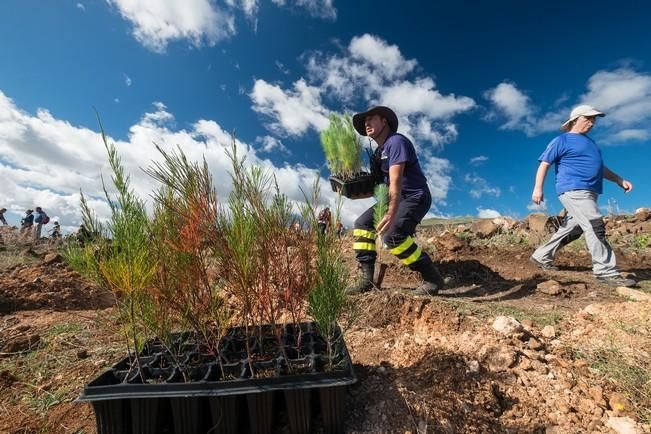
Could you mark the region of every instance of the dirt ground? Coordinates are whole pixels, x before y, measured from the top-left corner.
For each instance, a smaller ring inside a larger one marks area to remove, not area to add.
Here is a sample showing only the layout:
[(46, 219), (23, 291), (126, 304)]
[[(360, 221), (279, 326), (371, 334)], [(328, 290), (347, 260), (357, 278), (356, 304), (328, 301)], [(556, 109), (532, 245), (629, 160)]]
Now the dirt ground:
[[(615, 289), (598, 283), (590, 276), (590, 256), (578, 245), (570, 245), (558, 257), (559, 272), (543, 272), (527, 261), (533, 247), (503, 237), (490, 240), (461, 239), (464, 243), (452, 251), (438, 243), (439, 234), (423, 231), (417, 241), (435, 257), (449, 285), (438, 297), (414, 297), (409, 290), (419, 284), (417, 276), (402, 267), (384, 250), (378, 259), (389, 266), (381, 289), (354, 297), (360, 316), (345, 336), (359, 380), (348, 392), (346, 431), (350, 433), (518, 433), (649, 432), (651, 421), (651, 301), (639, 301), (651, 293), (651, 249), (622, 246), (616, 250), (620, 268), (640, 281), (639, 293), (620, 295)], [(73, 402), (85, 384), (124, 355), (113, 299), (74, 273), (57, 256), (51, 256), (0, 270), (0, 433), (95, 433), (91, 406)], [(354, 269), (351, 250), (344, 251)]]

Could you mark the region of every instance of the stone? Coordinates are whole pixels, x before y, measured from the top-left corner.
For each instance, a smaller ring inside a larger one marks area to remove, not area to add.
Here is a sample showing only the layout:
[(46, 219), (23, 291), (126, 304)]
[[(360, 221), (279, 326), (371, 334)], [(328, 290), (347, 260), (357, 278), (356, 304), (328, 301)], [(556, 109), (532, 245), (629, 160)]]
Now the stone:
[(436, 239), (436, 243), (440, 246), (445, 250), (452, 252), (458, 251), (467, 245), (465, 241), (450, 232), (445, 232)]
[(636, 301), (646, 302), (651, 301), (651, 295), (636, 289), (624, 287), (616, 287), (616, 291), (620, 296), (631, 299), (631, 300)]
[(496, 234), (500, 230), (500, 226), (496, 225), (492, 220), (477, 220), (472, 223), (471, 228), (472, 232), (476, 234), (479, 238), (488, 238)]
[(44, 261), (46, 264), (50, 264), (57, 263), (62, 261), (62, 256), (57, 253), (49, 253), (44, 257)]
[(521, 322), (522, 325), (528, 330), (530, 330), (533, 326), (533, 321), (529, 319), (523, 319)]
[(608, 418), (607, 425), (609, 427), (617, 434), (642, 434), (641, 428), (636, 424), (634, 420), (629, 417), (618, 417), (612, 416)]
[(507, 370), (515, 364), (517, 357), (516, 351), (506, 346), (491, 346), (486, 349), (485, 354), (485, 361), (490, 371), (495, 372), (502, 372)]
[(37, 334), (31, 334), (33, 335), (20, 336), (10, 339), (6, 342), (2, 349), (2, 352), (9, 353), (16, 353), (29, 350), (39, 342), (40, 342), (40, 336)]
[(550, 325), (546, 325), (541, 331), (541, 335), (546, 338), (550, 339), (555, 337), (556, 336), (556, 332), (554, 327)]
[(527, 217), (527, 221), (529, 230), (533, 232), (544, 233), (548, 232), (548, 225), (550, 221), (549, 216), (543, 213), (532, 213)]
[(537, 339), (533, 337), (532, 337), (528, 340), (527, 344), (528, 348), (535, 351), (539, 351), (543, 349), (544, 348), (544, 344), (542, 343)]
[(622, 394), (618, 392), (615, 392), (609, 395), (608, 404), (610, 408), (614, 411), (616, 415), (626, 412), (631, 409), (628, 399)]
[(480, 369), (479, 361), (475, 360), (471, 360), (466, 363), (468, 373), (472, 373), (474, 374), (479, 373)]
[(502, 316), (498, 316), (495, 320), (492, 325), (493, 329), (506, 336), (511, 336), (515, 334), (523, 331), (523, 326), (517, 320), (512, 317)]
[(635, 211), (634, 220), (636, 222), (644, 222), (651, 219), (651, 209), (647, 208), (640, 208)]
[(606, 407), (607, 404), (604, 398), (603, 393), (603, 388), (600, 386), (594, 386), (589, 389), (588, 392), (589, 395), (596, 404), (602, 407)]
[(87, 350), (85, 349), (81, 349), (77, 351), (76, 355), (78, 359), (84, 359), (88, 357), (89, 355)]
[(543, 282), (542, 282), (537, 285), (537, 291), (549, 295), (558, 295), (563, 292), (560, 283), (554, 280), (548, 280)]

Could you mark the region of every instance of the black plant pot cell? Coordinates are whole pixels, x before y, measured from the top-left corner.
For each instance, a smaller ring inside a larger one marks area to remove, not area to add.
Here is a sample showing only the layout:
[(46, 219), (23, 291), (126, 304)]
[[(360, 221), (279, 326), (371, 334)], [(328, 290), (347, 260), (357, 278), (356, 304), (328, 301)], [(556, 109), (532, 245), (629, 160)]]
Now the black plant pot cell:
[(285, 390), (284, 394), (290, 431), (293, 434), (306, 434), (310, 433), (310, 427), (312, 418), (311, 409), (311, 403), (312, 389), (296, 389), (292, 390)]
[(237, 396), (226, 396), (224, 397), (212, 397), (208, 398), (209, 402), (212, 424), (210, 433), (219, 434), (238, 434), (238, 429), (240, 425), (238, 415), (240, 401)]
[(321, 411), (326, 434), (335, 434), (343, 432), (343, 424), (345, 392), (345, 387), (337, 386), (333, 387), (326, 387), (319, 389), (319, 395)]
[(131, 427), (131, 434), (158, 434), (162, 425), (160, 419), (160, 413), (161, 399), (155, 398), (151, 398), (147, 399), (130, 399)]
[(122, 399), (113, 399), (115, 400), (95, 401), (92, 404), (96, 418), (96, 426), (98, 434), (127, 434), (131, 433), (130, 426), (130, 420), (128, 412), (128, 400)]
[(202, 398), (190, 398), (181, 397), (177, 398), (170, 398), (170, 402), (174, 423), (174, 434), (202, 434), (202, 419), (200, 413), (200, 409), (202, 402)]
[(376, 183), (375, 178), (369, 174), (363, 172), (349, 179), (344, 180), (343, 178), (337, 175), (333, 175), (329, 177), (332, 190), (350, 199), (359, 199), (368, 198), (373, 196)]
[(85, 386), (79, 401), (91, 401), (96, 414), (98, 434), (193, 434), (198, 433), (233, 434), (237, 433), (264, 434), (274, 432), (308, 433), (316, 425), (315, 420), (321, 420), (327, 432), (334, 433), (343, 431), (345, 388), (356, 381), (351, 360), (340, 332), (337, 336), (333, 360), (328, 359), (326, 343), (312, 323), (289, 325), (255, 329), (256, 338), (248, 341), (262, 351), (251, 354), (251, 361), (242, 350), (247, 341), (242, 327), (231, 329), (215, 348), (219, 348), (219, 355), (207, 354), (197, 338), (187, 333), (178, 336), (173, 348), (186, 350), (172, 356), (165, 347), (154, 342), (147, 342), (137, 364), (135, 358), (126, 358)]
[(251, 434), (267, 434), (272, 431), (273, 419), (273, 392), (264, 392), (260, 393), (247, 394), (247, 403), (249, 415), (249, 426)]

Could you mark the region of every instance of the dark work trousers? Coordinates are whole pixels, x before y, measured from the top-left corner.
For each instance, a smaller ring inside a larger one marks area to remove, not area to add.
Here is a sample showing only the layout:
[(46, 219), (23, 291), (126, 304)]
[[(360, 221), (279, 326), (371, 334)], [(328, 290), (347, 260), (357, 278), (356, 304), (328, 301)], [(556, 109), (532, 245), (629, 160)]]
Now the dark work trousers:
[[(382, 240), (389, 248), (392, 254), (398, 257), (404, 265), (411, 267), (428, 256), (415, 242), (413, 238), (416, 227), (430, 209), (432, 199), (430, 194), (427, 190), (420, 198), (401, 198), (398, 209), (398, 214), (393, 225), (383, 236)], [(374, 205), (363, 213), (355, 222), (353, 231), (354, 241), (353, 248), (360, 263), (371, 263), (375, 262), (377, 255), (375, 242), (377, 235), (374, 224)]]

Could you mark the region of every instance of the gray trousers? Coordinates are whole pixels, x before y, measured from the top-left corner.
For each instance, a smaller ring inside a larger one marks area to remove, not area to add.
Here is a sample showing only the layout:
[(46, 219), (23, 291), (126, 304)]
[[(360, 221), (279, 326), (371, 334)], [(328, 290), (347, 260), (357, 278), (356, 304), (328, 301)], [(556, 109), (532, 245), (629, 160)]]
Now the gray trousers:
[(542, 263), (551, 263), (557, 251), (564, 246), (577, 239), (584, 233), (588, 249), (592, 257), (593, 272), (595, 276), (609, 276), (618, 275), (615, 255), (605, 236), (605, 226), (602, 216), (597, 207), (597, 193), (586, 190), (573, 190), (559, 195), (559, 200), (564, 206), (568, 213), (564, 223), (546, 244), (539, 247), (533, 254), (533, 258)]

